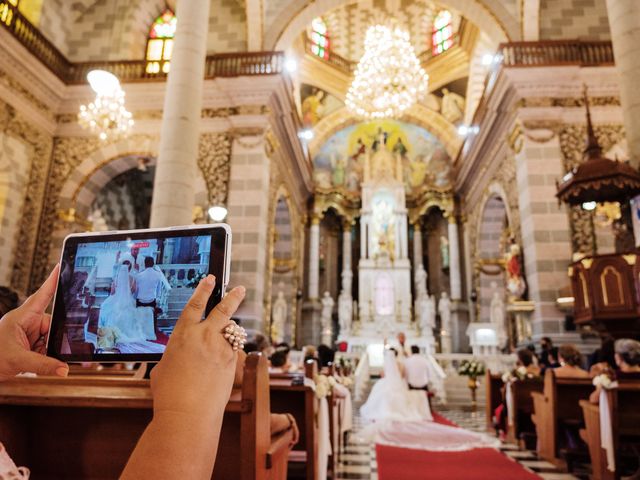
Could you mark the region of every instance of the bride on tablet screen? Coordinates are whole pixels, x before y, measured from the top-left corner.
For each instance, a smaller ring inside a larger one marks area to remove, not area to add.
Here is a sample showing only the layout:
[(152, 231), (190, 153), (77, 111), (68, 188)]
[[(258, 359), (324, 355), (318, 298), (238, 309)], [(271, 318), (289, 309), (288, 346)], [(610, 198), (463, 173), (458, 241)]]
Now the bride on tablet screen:
[(131, 263), (126, 259), (117, 269), (117, 274), (111, 288), (111, 294), (101, 305), (98, 324), (98, 348), (111, 349), (119, 343), (126, 343), (143, 342), (147, 340), (156, 340), (154, 329), (154, 313), (152, 307), (142, 307), (136, 308), (136, 302), (134, 296), (136, 289), (135, 279), (131, 274)]

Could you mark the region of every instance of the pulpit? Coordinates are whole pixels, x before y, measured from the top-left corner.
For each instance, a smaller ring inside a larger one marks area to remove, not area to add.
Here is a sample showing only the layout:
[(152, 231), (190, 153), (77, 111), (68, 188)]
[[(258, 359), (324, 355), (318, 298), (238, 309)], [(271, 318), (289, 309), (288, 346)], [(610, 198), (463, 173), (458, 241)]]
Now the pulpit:
[(636, 253), (614, 254), (585, 257), (569, 266), (569, 272), (574, 298), (574, 313), (576, 325), (591, 325), (602, 333), (608, 333), (617, 338), (637, 338), (640, 331), (640, 305), (638, 293), (640, 289), (640, 262)]
[(480, 355), (494, 355), (499, 353), (501, 342), (501, 334), (498, 328), (495, 324), (488, 322), (475, 322), (469, 324), (466, 333), (469, 338), (469, 342), (472, 349), (472, 353), (477, 356)]

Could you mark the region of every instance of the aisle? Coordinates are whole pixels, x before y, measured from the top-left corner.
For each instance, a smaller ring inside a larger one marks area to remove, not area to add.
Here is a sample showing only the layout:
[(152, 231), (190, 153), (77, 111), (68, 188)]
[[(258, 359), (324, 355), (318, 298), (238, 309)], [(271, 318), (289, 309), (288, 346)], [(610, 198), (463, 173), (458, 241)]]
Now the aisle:
[[(438, 461), (454, 462), (466, 465), (465, 476), (456, 477), (449, 475), (439, 477), (453, 480), (457, 478), (471, 478), (466, 472), (475, 469), (477, 465), (497, 466), (500, 470), (487, 470), (487, 480), (517, 480), (521, 479), (568, 480), (579, 480), (575, 476), (559, 472), (551, 463), (539, 460), (535, 452), (518, 450), (517, 445), (503, 444), (499, 450), (485, 449), (461, 453), (446, 453), (436, 454), (429, 452), (401, 449), (393, 447), (379, 446), (376, 453), (376, 445), (359, 443), (351, 434), (339, 462), (337, 480), (392, 480), (437, 479), (435, 474)], [(461, 427), (474, 431), (485, 432), (485, 423), (484, 412), (474, 413), (461, 407), (449, 408), (437, 405), (436, 412)], [(363, 426), (358, 414), (359, 404), (354, 406), (354, 430), (358, 430)], [(401, 475), (403, 466), (409, 464), (418, 471), (418, 475)], [(464, 455), (467, 461), (460, 462), (460, 457), (452, 460), (448, 455)], [(505, 466), (515, 468), (509, 471), (504, 470)], [(523, 475), (515, 476), (509, 472), (516, 472)], [(379, 469), (378, 459), (384, 465)], [(475, 479), (483, 478), (476, 475)]]

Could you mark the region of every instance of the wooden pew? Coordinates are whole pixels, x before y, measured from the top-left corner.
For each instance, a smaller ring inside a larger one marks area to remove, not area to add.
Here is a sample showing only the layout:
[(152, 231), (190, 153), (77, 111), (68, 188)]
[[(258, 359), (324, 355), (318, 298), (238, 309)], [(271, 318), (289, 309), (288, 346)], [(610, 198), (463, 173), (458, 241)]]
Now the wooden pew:
[[(288, 477), (297, 477), (301, 475), (308, 480), (316, 480), (318, 476), (318, 426), (317, 422), (318, 400), (313, 389), (305, 385), (292, 385), (291, 380), (296, 375), (286, 374), (271, 374), (270, 379), (270, 393), (271, 411), (275, 413), (291, 413), (295, 419), (300, 433), (300, 440), (290, 453), (289, 458), (289, 472)], [(309, 360), (305, 365), (305, 377), (314, 378), (317, 372), (317, 363)]]
[(533, 412), (533, 400), (531, 396), (531, 392), (541, 392), (543, 388), (543, 380), (536, 378), (515, 381), (511, 384), (514, 408), (513, 419), (513, 425), (509, 425), (509, 421), (507, 421), (507, 440), (518, 445), (522, 434), (527, 433), (534, 434), (535, 430), (530, 419)]
[[(152, 416), (152, 399), (149, 381), (117, 378), (18, 378), (0, 383), (0, 437), (17, 464), (27, 466), (33, 473), (32, 478), (63, 479), (71, 478), (104, 479), (118, 478), (139, 438)], [(288, 430), (276, 438), (271, 438), (270, 429), (267, 360), (259, 354), (249, 354), (245, 366), (242, 387), (234, 390), (226, 408), (213, 478), (217, 480), (284, 479), (286, 475), (285, 467), (293, 432)]]
[(485, 379), (486, 389), (485, 387), (486, 400), (485, 404), (486, 422), (487, 430), (494, 430), (493, 416), (495, 411), (503, 401), (503, 390), (504, 384), (501, 375), (493, 373), (488, 368), (485, 375)]
[(563, 443), (564, 428), (575, 428), (577, 433), (579, 427), (583, 424), (583, 416), (579, 401), (588, 398), (594, 388), (590, 378), (568, 378), (556, 377), (553, 369), (547, 369), (544, 379), (544, 392), (532, 392), (534, 411), (532, 418), (535, 425), (538, 442), (538, 455), (544, 459), (559, 465), (564, 463), (560, 457), (560, 448)]
[(614, 472), (608, 471), (606, 453), (601, 447), (600, 416), (600, 406), (592, 404), (587, 400), (581, 400), (580, 405), (584, 413), (585, 427), (580, 433), (588, 446), (592, 467), (592, 480), (616, 480), (620, 478), (621, 447), (630, 443), (637, 445), (640, 443), (640, 412), (638, 408), (640, 401), (640, 381), (627, 380), (619, 382), (618, 388), (607, 391), (612, 423), (614, 452), (616, 452), (616, 466), (618, 470)]

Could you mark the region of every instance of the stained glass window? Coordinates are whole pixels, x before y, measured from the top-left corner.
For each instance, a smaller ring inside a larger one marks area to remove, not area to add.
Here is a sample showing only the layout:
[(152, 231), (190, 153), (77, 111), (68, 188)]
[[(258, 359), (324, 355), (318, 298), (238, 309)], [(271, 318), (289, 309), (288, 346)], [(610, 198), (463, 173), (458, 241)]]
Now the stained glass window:
[(446, 10), (442, 10), (437, 15), (434, 21), (432, 33), (432, 51), (433, 55), (438, 55), (449, 49), (453, 44), (453, 37), (452, 16), (450, 12)]
[(327, 26), (324, 20), (320, 17), (317, 17), (312, 20), (310, 36), (311, 46), (311, 50), (313, 54), (324, 59), (328, 59), (329, 55), (330, 41)]
[(147, 45), (146, 54), (147, 65), (146, 66), (146, 72), (152, 74), (156, 74), (161, 72), (168, 73), (170, 68), (170, 64), (177, 21), (175, 14), (171, 10), (167, 9), (154, 21), (150, 29)]

